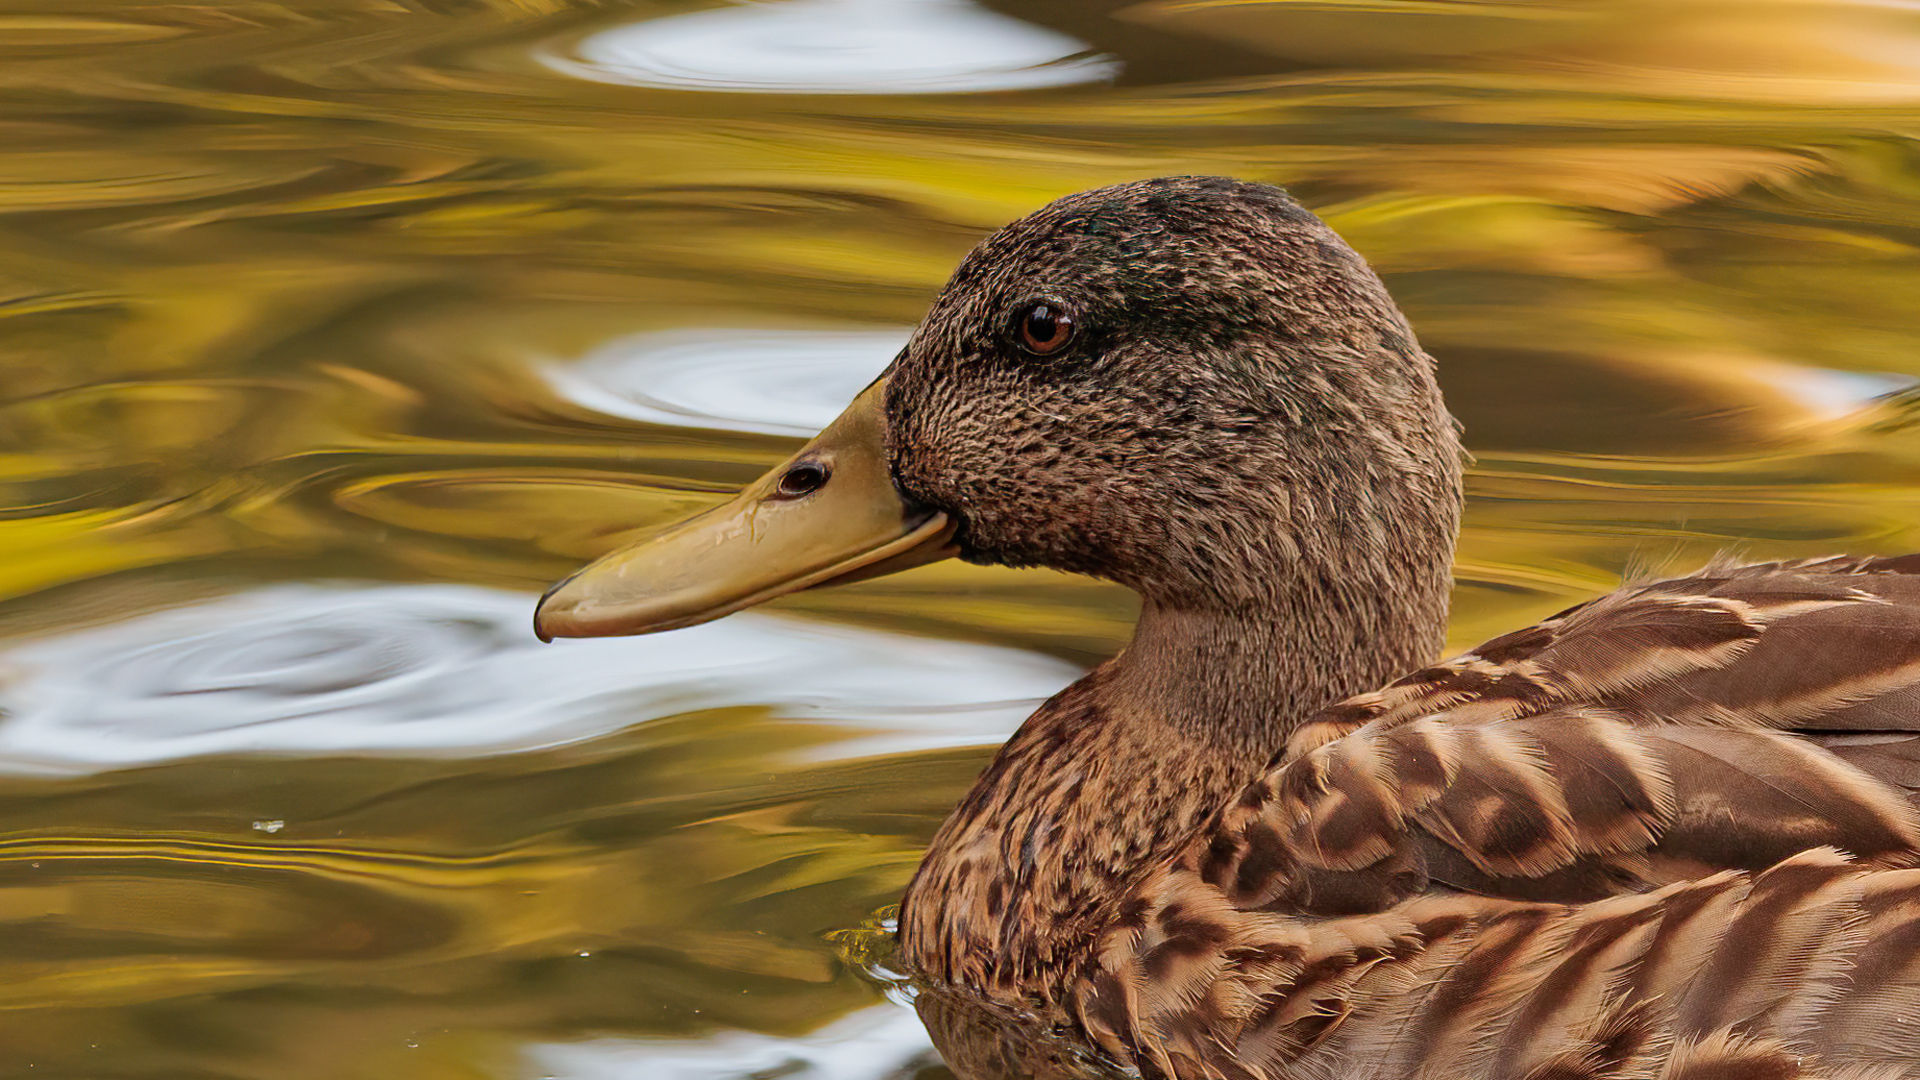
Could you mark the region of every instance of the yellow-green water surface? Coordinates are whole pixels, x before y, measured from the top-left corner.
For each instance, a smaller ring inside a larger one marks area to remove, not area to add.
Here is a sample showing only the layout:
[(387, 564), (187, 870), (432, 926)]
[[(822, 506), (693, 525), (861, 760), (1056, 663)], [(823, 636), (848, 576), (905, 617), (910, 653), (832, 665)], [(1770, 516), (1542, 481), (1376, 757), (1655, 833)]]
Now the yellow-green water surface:
[(629, 530), (698, 509), (784, 455), (884, 364), (956, 260), (984, 233), (1062, 193), (1149, 174), (1216, 172), (1285, 183), (1374, 261), (1422, 334), (1475, 453), (1454, 634), (1461, 646), (1643, 574), (1733, 551), (1752, 556), (1920, 551), (1920, 256), (1920, 6), (1883, 0), (669, 0), (0, 0), (0, 1077), (293, 1079), (931, 1077), (913, 1022), (849, 965), (845, 935), (894, 898), (943, 812), (1031, 704), (1124, 641), (1132, 602), (1114, 588), (1058, 575), (941, 565), (658, 638), (537, 645), (528, 627), (534, 593)]

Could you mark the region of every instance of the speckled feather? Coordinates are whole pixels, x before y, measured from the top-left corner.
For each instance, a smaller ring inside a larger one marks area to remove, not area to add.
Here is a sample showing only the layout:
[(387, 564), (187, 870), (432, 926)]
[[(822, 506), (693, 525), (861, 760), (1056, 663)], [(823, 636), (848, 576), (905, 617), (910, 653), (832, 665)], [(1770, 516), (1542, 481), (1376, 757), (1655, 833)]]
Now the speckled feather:
[[(1211, 178), (1170, 178), (1075, 195), (997, 233), (967, 259), (889, 373), (887, 441), (901, 492), (954, 518), (966, 559), (1094, 573), (1138, 590), (1143, 614), (1129, 648), (1044, 705), (1003, 749), (938, 833), (901, 906), (901, 959), (925, 987), (919, 1006), (950, 1064), (967, 1077), (1129, 1075), (1250, 1080), (1413, 1077), (1877, 1080), (1920, 1075), (1920, 832), (1910, 800), (1920, 791), (1920, 558), (1715, 567), (1681, 580), (1635, 585), (1437, 665), (1459, 506), (1459, 447), (1426, 356), (1372, 272), (1331, 231), (1275, 188)], [(1072, 314), (1078, 334), (1058, 356), (1023, 353), (1008, 329), (1037, 300)]]
[[(1887, 748), (1920, 740), (1912, 651), (1920, 642), (1920, 559), (1739, 566), (1615, 594), (1331, 708), (1297, 730), (1280, 763), (1247, 787), (1178, 857), (1147, 875), (1066, 986), (1075, 1025), (1117, 1059), (1175, 1077), (1920, 1077), (1920, 870), (1920, 827), (1909, 799), (1920, 773)], [(1866, 769), (1829, 751), (1821, 741), (1856, 739), (1861, 716), (1899, 720), (1907, 730), (1876, 729)]]
[(1066, 1020), (1111, 1057), (1148, 1075), (1182, 1079), (1474, 1077), (1495, 1080), (1815, 1078), (1920, 1076), (1920, 870), (1869, 870), (1824, 847), (1800, 853), (1756, 874), (1726, 872), (1585, 904), (1547, 904), (1440, 892), (1419, 896), (1377, 913), (1326, 918), (1231, 908), (1189, 869), (1163, 867), (1140, 886), (1153, 905), (1103, 934), (1095, 962), (1072, 982)]
[(1294, 731), (1278, 765), (1242, 791), (1203, 838), (1197, 869), (1241, 907), (1282, 906), (1333, 914), (1377, 909), (1436, 886), (1507, 897), (1578, 902), (1724, 869), (1760, 870), (1801, 850), (1832, 845), (1872, 865), (1907, 865), (1920, 840), (1908, 793), (1920, 786), (1920, 772), (1897, 753), (1920, 735), (1920, 558), (1822, 561), (1737, 567), (1626, 589), (1322, 711)]

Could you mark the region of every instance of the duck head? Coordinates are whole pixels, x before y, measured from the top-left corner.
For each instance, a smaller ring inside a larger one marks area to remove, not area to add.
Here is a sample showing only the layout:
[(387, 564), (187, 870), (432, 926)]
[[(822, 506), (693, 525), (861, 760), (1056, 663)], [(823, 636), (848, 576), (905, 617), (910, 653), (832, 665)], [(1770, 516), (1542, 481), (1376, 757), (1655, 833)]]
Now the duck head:
[(1256, 610), (1367, 597), (1382, 590), (1420, 593), (1421, 619), (1440, 621), (1459, 502), (1459, 448), (1424, 352), (1373, 272), (1330, 229), (1276, 187), (1221, 178), (1177, 177), (1124, 184), (1064, 198), (992, 235), (967, 257), (891, 366), (822, 434), (727, 504), (652, 534), (591, 564), (543, 597), (535, 622), (542, 637), (645, 633), (703, 622), (793, 590), (875, 576), (945, 557), (1012, 566), (1046, 566), (1118, 580), (1162, 608)]

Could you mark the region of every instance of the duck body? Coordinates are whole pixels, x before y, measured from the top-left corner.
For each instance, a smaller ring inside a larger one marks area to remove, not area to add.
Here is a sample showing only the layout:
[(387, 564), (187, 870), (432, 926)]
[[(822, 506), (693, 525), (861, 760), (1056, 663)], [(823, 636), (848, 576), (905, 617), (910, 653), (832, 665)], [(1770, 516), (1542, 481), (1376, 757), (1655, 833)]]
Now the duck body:
[(975, 947), (948, 959), (954, 919), (905, 920), (943, 854), (936, 841), (902, 911), (903, 951), (943, 986), (921, 1009), (949, 1055), (982, 1076), (1096, 1076), (1052, 1042), (1062, 1031), (1149, 1077), (1827, 1077), (1920, 1076), (1920, 875), (1912, 800), (1920, 738), (1892, 725), (1920, 710), (1920, 558), (1729, 566), (1621, 591), (1317, 712), (1260, 773), (1090, 918), (1051, 927), (1062, 960), (1044, 976), (1003, 991), (1000, 965), (1021, 954)]
[(1920, 869), (1920, 823), (1920, 557), (1733, 566), (1622, 590), (1438, 664), (1460, 502), (1460, 448), (1425, 354), (1374, 274), (1323, 224), (1274, 187), (1188, 176), (1072, 195), (993, 235), (967, 258), (887, 374), (816, 440), (729, 504), (608, 556), (550, 592), (535, 620), (543, 636), (646, 632), (702, 621), (792, 589), (866, 577), (941, 557), (1098, 574), (1139, 591), (1143, 612), (1129, 647), (1048, 702), (1009, 740), (936, 835), (901, 904), (899, 955), (924, 988), (920, 1012), (961, 1076), (1281, 1078), (1920, 1078)]

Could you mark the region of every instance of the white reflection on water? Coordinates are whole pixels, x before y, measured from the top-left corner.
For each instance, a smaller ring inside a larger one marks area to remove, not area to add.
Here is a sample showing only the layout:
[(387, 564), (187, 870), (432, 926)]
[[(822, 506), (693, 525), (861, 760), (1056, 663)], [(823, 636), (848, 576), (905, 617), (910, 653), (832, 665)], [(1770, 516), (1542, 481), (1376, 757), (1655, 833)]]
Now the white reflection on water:
[(802, 1080), (889, 1080), (910, 1075), (916, 1063), (933, 1060), (931, 1043), (915, 1013), (903, 1006), (889, 1005), (862, 1010), (806, 1036), (791, 1039), (744, 1032), (723, 1032), (703, 1041), (607, 1039), (535, 1046), (525, 1052), (537, 1075), (562, 1080), (750, 1080), (767, 1076)]
[(614, 340), (574, 364), (550, 367), (546, 373), (557, 394), (605, 414), (663, 424), (811, 437), (833, 420), (852, 398), (882, 372), (908, 340), (910, 328), (894, 330), (683, 330), (646, 333)]
[(1895, 373), (1846, 371), (1819, 367), (1781, 364), (1774, 366), (1753, 365), (1753, 375), (1760, 380), (1770, 382), (1799, 401), (1824, 419), (1839, 419), (1854, 415), (1881, 399), (1912, 388), (1917, 382), (1911, 376)]
[(574, 45), (571, 56), (545, 56), (542, 60), (563, 73), (598, 81), (705, 90), (856, 94), (943, 93), (1030, 89), (1111, 79), (1119, 67), (1113, 59), (1085, 56), (1087, 46), (1074, 38), (993, 12), (966, 0), (783, 0), (777, 3), (749, 3), (650, 20), (597, 33)]
[(714, 706), (765, 705), (781, 716), (849, 725), (849, 736), (822, 751), (836, 757), (996, 741), (1077, 673), (1062, 662), (1018, 650), (931, 640), (750, 613), (664, 635), (541, 644), (531, 636), (532, 595), (453, 585), (346, 587), (288, 585), (41, 639), (0, 652), (0, 772), (78, 773), (218, 753), (459, 755), (524, 750), (598, 736), (641, 721)]

